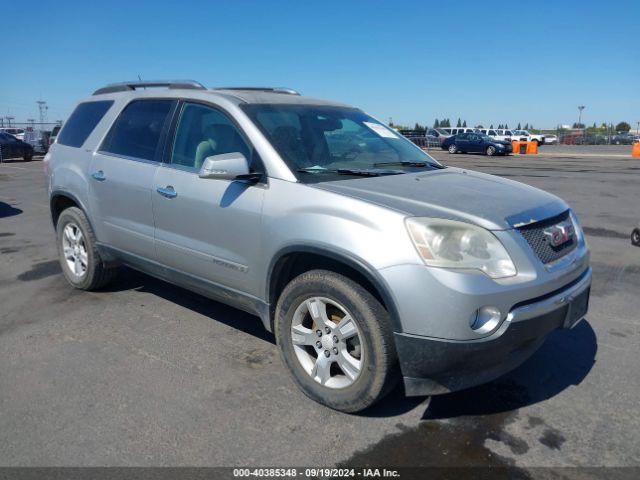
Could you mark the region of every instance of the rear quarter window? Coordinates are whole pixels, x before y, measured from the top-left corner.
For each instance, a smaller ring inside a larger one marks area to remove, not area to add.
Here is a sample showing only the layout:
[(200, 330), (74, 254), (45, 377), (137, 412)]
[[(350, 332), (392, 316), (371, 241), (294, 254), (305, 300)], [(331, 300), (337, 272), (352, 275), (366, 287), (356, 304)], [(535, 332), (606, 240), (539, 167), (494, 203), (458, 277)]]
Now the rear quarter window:
[(58, 137), (57, 142), (59, 144), (78, 148), (82, 146), (88, 137), (105, 114), (113, 104), (113, 101), (97, 101), (82, 103), (78, 105), (65, 124)]

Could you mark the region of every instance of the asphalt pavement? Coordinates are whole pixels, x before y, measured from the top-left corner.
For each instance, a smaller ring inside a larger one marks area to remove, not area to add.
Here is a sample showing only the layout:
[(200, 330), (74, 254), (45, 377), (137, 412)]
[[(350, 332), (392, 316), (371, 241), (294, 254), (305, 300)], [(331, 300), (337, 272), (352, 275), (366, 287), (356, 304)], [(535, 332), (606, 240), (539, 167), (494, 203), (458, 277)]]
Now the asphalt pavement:
[(579, 215), (591, 250), (594, 278), (589, 316), (572, 330), (554, 332), (534, 356), (515, 371), (487, 385), (431, 399), (405, 399), (399, 389), (374, 408), (358, 416), (334, 412), (307, 399), (287, 376), (272, 338), (252, 316), (128, 269), (104, 292), (83, 292), (72, 289), (61, 276), (40, 161), (0, 163), (0, 465), (77, 466), (137, 465), (242, 466), (422, 465), (603, 466), (640, 466), (640, 248), (630, 246), (629, 233), (640, 221), (640, 160), (624, 155), (631, 147), (604, 148), (544, 146), (538, 156), (491, 157), (430, 152), (445, 163), (495, 174), (545, 189), (566, 199)]

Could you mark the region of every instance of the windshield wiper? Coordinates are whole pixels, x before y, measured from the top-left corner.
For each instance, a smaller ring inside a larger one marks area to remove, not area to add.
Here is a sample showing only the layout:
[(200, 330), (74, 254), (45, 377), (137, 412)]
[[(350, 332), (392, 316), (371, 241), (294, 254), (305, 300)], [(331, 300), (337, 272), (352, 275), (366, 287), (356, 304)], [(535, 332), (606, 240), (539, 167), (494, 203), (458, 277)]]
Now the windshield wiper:
[(391, 170), (385, 171), (366, 170), (360, 169), (321, 169), (313, 167), (309, 167), (303, 168), (297, 170), (298, 172), (315, 174), (320, 173), (330, 173), (342, 175), (367, 176), (374, 176), (389, 175), (400, 174), (404, 172), (400, 172)]
[(396, 161), (394, 162), (385, 162), (375, 163), (372, 165), (373, 167), (396, 166), (420, 167), (425, 167), (428, 165), (426, 162), (412, 161)]

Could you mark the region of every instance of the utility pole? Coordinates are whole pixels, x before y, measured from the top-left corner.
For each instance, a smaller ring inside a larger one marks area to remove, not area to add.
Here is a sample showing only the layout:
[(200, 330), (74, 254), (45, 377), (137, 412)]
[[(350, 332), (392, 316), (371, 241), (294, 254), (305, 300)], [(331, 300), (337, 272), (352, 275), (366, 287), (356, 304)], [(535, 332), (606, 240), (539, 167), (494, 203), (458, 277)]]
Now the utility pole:
[(9, 116), (5, 116), (6, 121), (7, 119), (8, 127), (11, 127), (11, 123), (14, 118), (15, 117), (11, 116), (7, 115)]
[(640, 135), (640, 121), (638, 121), (637, 124), (637, 133), (635, 134)]
[(45, 123), (47, 123), (47, 112), (48, 108), (47, 103), (48, 102), (40, 100), (36, 102), (38, 106), (39, 112), (39, 120), (42, 128)]

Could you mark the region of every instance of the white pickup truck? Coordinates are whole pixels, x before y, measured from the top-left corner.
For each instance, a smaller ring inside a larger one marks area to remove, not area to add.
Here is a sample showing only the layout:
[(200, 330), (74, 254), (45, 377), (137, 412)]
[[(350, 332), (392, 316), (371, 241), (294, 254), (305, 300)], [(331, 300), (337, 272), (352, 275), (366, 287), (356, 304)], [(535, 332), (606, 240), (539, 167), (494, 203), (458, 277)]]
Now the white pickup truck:
[(512, 140), (516, 140), (527, 139), (525, 141), (536, 142), (541, 145), (545, 143), (545, 139), (544, 135), (538, 134), (532, 134), (526, 130), (512, 130)]

